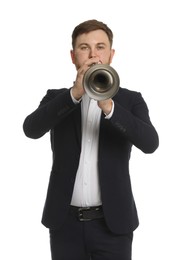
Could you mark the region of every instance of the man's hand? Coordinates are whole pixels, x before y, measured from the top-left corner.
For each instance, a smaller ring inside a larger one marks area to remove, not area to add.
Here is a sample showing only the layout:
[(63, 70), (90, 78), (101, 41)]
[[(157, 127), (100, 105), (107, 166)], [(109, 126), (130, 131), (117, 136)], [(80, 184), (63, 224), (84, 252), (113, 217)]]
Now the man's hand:
[(83, 82), (83, 78), (85, 73), (90, 67), (91, 66), (94, 64), (98, 64), (99, 62), (101, 65), (101, 60), (100, 62), (99, 57), (93, 57), (89, 59), (82, 65), (82, 66), (77, 69), (77, 74), (76, 79), (74, 83), (74, 86), (72, 88), (72, 94), (75, 99), (78, 100), (82, 97), (85, 92), (82, 82)]
[(102, 110), (105, 115), (108, 115), (112, 110), (113, 102), (111, 98), (110, 99), (98, 101), (98, 105)]

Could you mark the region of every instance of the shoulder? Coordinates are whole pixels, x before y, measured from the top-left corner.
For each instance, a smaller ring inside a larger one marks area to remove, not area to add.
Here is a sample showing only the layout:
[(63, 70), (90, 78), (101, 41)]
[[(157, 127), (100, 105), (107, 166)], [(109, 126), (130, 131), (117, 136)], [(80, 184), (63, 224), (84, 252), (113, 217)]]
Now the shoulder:
[(116, 101), (120, 101), (124, 100), (131, 101), (136, 100), (141, 98), (142, 100), (142, 95), (141, 93), (137, 91), (131, 90), (125, 88), (121, 88), (120, 86), (119, 90), (113, 99)]
[(70, 89), (66, 88), (63, 88), (59, 89), (48, 89), (46, 94), (50, 96), (54, 97), (58, 95), (67, 91), (70, 91)]
[(118, 94), (123, 94), (129, 96), (133, 96), (141, 94), (140, 93), (140, 92), (133, 90), (128, 89), (126, 88), (122, 88), (120, 87)]
[(53, 98), (54, 98), (59, 95), (67, 92), (70, 92), (70, 89), (66, 88), (62, 88), (60, 89), (48, 89), (46, 93), (46, 97), (47, 96), (52, 99)]
[(63, 94), (66, 94), (67, 93), (69, 97), (69, 95), (70, 89), (66, 88), (63, 88), (59, 89), (48, 89), (45, 96), (42, 99), (40, 103), (40, 105), (42, 105), (49, 102), (50, 101)]

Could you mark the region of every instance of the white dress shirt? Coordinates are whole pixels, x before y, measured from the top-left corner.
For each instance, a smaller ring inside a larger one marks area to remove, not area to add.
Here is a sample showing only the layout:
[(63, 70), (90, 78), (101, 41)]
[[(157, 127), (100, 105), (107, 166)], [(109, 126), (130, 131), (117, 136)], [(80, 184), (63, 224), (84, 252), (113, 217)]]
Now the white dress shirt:
[[(99, 131), (101, 111), (97, 104), (97, 101), (89, 98), (87, 94), (83, 95), (81, 104), (82, 122), (82, 142), (80, 159), (75, 181), (73, 193), (71, 203), (71, 205), (80, 207), (84, 207), (97, 206), (102, 204), (101, 199), (98, 170), (98, 149)], [(112, 116), (113, 109), (110, 114), (105, 118), (110, 118), (111, 114)], [(72, 98), (75, 103), (77, 102), (71, 94)]]

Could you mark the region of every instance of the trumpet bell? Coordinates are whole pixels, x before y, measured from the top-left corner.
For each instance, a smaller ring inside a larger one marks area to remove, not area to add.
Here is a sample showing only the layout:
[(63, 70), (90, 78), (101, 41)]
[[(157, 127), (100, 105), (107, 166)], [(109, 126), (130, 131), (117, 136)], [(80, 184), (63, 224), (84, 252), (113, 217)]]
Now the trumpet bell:
[(88, 69), (84, 75), (83, 80), (83, 84), (85, 91), (88, 95), (89, 97), (98, 101), (101, 100), (105, 100), (111, 98), (118, 92), (120, 80), (119, 79), (118, 73), (109, 65), (99, 64), (95, 64)]

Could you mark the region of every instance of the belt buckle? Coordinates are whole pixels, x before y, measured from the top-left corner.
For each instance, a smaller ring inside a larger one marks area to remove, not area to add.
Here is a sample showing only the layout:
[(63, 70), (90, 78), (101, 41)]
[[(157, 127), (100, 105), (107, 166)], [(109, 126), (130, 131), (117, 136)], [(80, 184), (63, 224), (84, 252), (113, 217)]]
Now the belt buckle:
[(89, 221), (92, 219), (86, 218), (84, 217), (84, 213), (85, 211), (89, 211), (90, 209), (90, 207), (87, 207), (83, 208), (79, 208), (78, 211), (78, 219), (81, 221)]

